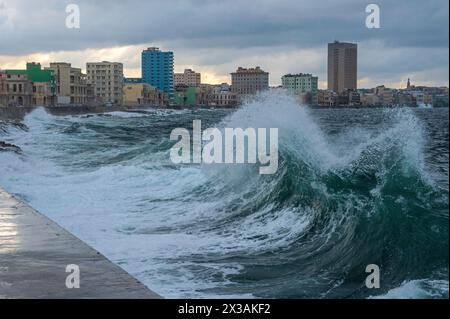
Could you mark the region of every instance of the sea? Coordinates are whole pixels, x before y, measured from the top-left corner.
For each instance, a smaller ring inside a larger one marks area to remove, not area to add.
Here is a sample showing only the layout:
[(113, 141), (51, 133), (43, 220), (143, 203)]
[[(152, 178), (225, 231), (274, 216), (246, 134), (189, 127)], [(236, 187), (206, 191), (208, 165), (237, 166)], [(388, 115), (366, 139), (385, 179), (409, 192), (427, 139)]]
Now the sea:
[[(21, 125), (1, 121), (0, 129), (0, 185), (92, 246), (153, 290), (168, 298), (448, 298), (449, 236), (449, 108), (311, 108), (300, 105), (290, 96), (283, 93), (270, 92), (258, 96), (237, 109), (151, 109), (95, 114), (54, 116), (41, 107), (28, 114)], [(193, 120), (202, 120), (202, 128), (279, 128), (279, 167), (275, 174), (259, 175), (259, 164), (174, 164), (170, 158), (170, 151), (175, 142), (169, 138), (174, 127), (192, 130)], [(378, 265), (380, 288), (367, 288), (367, 265)]]

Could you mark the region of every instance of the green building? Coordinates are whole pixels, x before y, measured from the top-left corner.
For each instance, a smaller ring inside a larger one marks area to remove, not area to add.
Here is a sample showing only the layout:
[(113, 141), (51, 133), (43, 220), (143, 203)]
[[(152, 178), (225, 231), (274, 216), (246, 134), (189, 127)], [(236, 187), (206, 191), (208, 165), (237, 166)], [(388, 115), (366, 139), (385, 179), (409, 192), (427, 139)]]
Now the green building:
[(313, 76), (310, 74), (306, 74), (300, 73), (298, 74), (287, 74), (282, 77), (282, 87), (286, 89), (290, 92), (294, 94), (302, 96), (307, 97), (307, 103), (314, 105), (318, 105), (318, 94), (317, 96), (318, 88), (318, 77)]
[(174, 104), (177, 106), (195, 106), (196, 104), (196, 88), (194, 87), (187, 87), (187, 88), (180, 90), (175, 89), (174, 96)]
[(26, 70), (5, 70), (5, 73), (13, 75), (22, 74), (27, 74), (28, 81), (39, 83), (49, 83), (50, 88), (52, 95), (56, 95), (56, 83), (54, 75), (53, 70), (44, 70), (39, 63), (32, 62), (26, 64)]
[(31, 63), (26, 63), (26, 70), (5, 70), (6, 75), (14, 75), (25, 74), (27, 75), (27, 79), (32, 85), (32, 90), (33, 95), (32, 100), (32, 105), (47, 106), (54, 105), (56, 98), (56, 82), (53, 70), (46, 70), (42, 69), (40, 63)]

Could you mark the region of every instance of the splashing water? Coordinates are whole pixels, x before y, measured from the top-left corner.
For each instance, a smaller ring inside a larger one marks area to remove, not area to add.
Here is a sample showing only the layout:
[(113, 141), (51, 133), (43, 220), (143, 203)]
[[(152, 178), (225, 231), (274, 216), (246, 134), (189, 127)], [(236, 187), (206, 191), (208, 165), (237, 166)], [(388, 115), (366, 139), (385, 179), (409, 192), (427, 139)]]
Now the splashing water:
[[(115, 112), (105, 115), (55, 117), (39, 108), (24, 119), (29, 131), (11, 128), (2, 139), (22, 148), (22, 153), (0, 152), (0, 184), (25, 200), (100, 251), (162, 295), (168, 297), (263, 297), (322, 298), (411, 297), (409, 286), (423, 280), (440, 285), (421, 284), (422, 296), (437, 298), (448, 296), (448, 187), (437, 182), (426, 161), (428, 129), (418, 115), (410, 109), (386, 110), (313, 110), (297, 105), (293, 98), (281, 92), (269, 92), (261, 95), (236, 111), (215, 110), (152, 111), (137, 113)], [(201, 119), (206, 126), (279, 128), (280, 165), (276, 175), (259, 175), (257, 165), (175, 165), (170, 162), (169, 151), (173, 143), (168, 138), (173, 127), (192, 127), (192, 119)], [(365, 266), (373, 263), (380, 265), (382, 288), (377, 293), (365, 287)]]

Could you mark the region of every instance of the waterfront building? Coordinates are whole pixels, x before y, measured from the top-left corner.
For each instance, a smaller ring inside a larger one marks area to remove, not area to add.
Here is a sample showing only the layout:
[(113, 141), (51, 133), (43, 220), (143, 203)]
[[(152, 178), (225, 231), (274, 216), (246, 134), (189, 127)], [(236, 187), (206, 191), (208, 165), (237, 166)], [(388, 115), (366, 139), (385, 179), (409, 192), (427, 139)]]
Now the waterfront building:
[(392, 89), (388, 88), (387, 88), (383, 85), (375, 88), (375, 94), (379, 97), (379, 101), (383, 107), (384, 106), (389, 107), (394, 105), (394, 93)]
[(342, 92), (346, 89), (350, 89), (357, 90), (357, 44), (336, 41), (328, 44), (328, 89), (338, 93)]
[(26, 70), (5, 70), (5, 74), (14, 75), (26, 74), (28, 80), (32, 82), (32, 90), (33, 94), (32, 101), (31, 105), (46, 106), (52, 106), (55, 100), (56, 88), (55, 78), (52, 70), (43, 70), (39, 63), (32, 62), (26, 64)]
[(401, 91), (403, 92), (396, 92), (398, 93), (394, 95), (394, 104), (400, 106), (411, 106), (415, 104), (414, 99), (412, 95), (405, 91)]
[(123, 93), (123, 63), (105, 61), (101, 62), (89, 62), (86, 64), (87, 76), (87, 83), (95, 86), (95, 95), (101, 99), (103, 103), (110, 103), (118, 105), (122, 105)]
[(338, 98), (338, 97), (337, 93), (331, 90), (318, 90), (318, 95), (317, 93), (318, 99), (318, 105), (323, 106), (328, 106), (328, 107), (332, 106), (336, 106)]
[(345, 106), (349, 105), (349, 96), (345, 90), (344, 92), (343, 92), (337, 96), (337, 106)]
[(282, 87), (292, 93), (301, 97), (304, 103), (314, 105), (318, 105), (318, 98), (317, 94), (318, 88), (318, 77), (307, 74), (300, 73), (298, 74), (287, 74), (282, 77)]
[(167, 94), (150, 85), (146, 83), (126, 83), (123, 87), (123, 104), (127, 106), (136, 106), (140, 105), (147, 106), (163, 106), (167, 105)]
[(52, 70), (55, 78), (56, 86), (56, 104), (65, 105), (82, 105), (87, 103), (87, 94), (86, 75), (82, 73), (81, 69), (72, 67), (70, 63), (62, 62), (52, 62), (49, 67), (46, 67), (45, 70)]
[(7, 106), (32, 106), (33, 91), (33, 87), (32, 82), (28, 80), (28, 75), (26, 71), (18, 72), (14, 72), (8, 73), (8, 71), (0, 71), (0, 105)]
[(232, 92), (241, 95), (246, 95), (255, 94), (260, 91), (267, 90), (269, 89), (269, 73), (264, 71), (258, 66), (254, 68), (245, 68), (239, 67), (235, 72), (231, 73), (232, 86), (231, 86)]
[(417, 106), (421, 106), (425, 105), (425, 95), (423, 91), (415, 90), (414, 91), (410, 91), (411, 96), (412, 94), (413, 100), (413, 104)]
[(213, 104), (213, 99), (214, 91), (216, 87), (215, 85), (207, 84), (202, 84), (197, 88), (196, 89), (196, 98), (197, 106), (209, 106)]
[(175, 87), (180, 84), (185, 85), (189, 87), (199, 87), (201, 83), (201, 74), (194, 71), (190, 69), (185, 69), (183, 73), (174, 73), (173, 86)]
[(162, 51), (158, 48), (154, 47), (151, 47), (147, 49), (142, 51), (142, 66), (142, 80), (145, 82), (170, 95), (173, 93), (173, 81), (174, 57), (173, 52), (168, 51), (166, 52)]
[(95, 88), (94, 84), (90, 84), (92, 83), (86, 85), (86, 104), (89, 105), (98, 105), (102, 104), (102, 99), (96, 96), (95, 92)]
[[(349, 106), (360, 106), (361, 104), (361, 98), (360, 93), (356, 90), (348, 89), (346, 90), (339, 95), (344, 96), (346, 96), (346, 101)], [(344, 105), (346, 104), (342, 104), (340, 105)]]
[(149, 105), (149, 92), (151, 89), (151, 85), (144, 83), (124, 83), (123, 90), (123, 105), (129, 106), (140, 105)]
[(361, 96), (361, 105), (365, 107), (377, 106), (381, 106), (381, 104), (380, 97), (374, 93), (363, 93)]
[(232, 107), (238, 105), (239, 101), (239, 98), (237, 94), (233, 92), (229, 91), (217, 91), (219, 92), (214, 92), (212, 96), (212, 101), (213, 105), (220, 107)]
[(211, 105), (219, 107), (233, 107), (239, 104), (239, 98), (238, 94), (231, 91), (231, 86), (227, 83), (221, 83), (223, 84), (213, 85), (213, 92), (211, 96), (210, 106)]
[(189, 86), (182, 84), (180, 84), (174, 87), (174, 104), (177, 106), (187, 106), (191, 107), (196, 105), (196, 88), (194, 87), (187, 87)]
[(56, 82), (53, 70), (48, 70), (42, 69), (41, 64), (33, 62), (26, 64), (26, 68), (28, 76), (28, 79), (32, 82), (33, 86), (33, 105), (45, 106), (49, 106), (53, 105), (56, 101)]

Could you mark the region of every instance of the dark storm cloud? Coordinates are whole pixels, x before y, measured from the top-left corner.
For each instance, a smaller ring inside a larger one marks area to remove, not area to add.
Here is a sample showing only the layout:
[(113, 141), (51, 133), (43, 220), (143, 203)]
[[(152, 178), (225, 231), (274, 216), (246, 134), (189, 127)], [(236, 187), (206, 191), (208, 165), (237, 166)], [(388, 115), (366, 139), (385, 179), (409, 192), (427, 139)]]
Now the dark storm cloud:
[[(365, 80), (364, 85), (404, 82), (405, 78), (412, 77), (418, 81), (433, 81), (437, 84), (448, 84), (448, 53), (449, 49), (448, 0), (239, 0), (162, 0), (156, 1), (118, 0), (0, 0), (0, 56), (23, 56), (37, 52), (77, 51), (133, 45), (138, 47), (130, 57), (120, 57), (126, 63), (126, 67), (139, 68), (139, 47), (154, 44), (159, 45), (165, 50), (175, 50), (176, 66), (194, 65), (199, 69), (203, 67), (223, 78), (238, 65), (248, 66), (260, 65), (270, 71), (271, 84), (278, 85), (281, 75), (287, 72), (313, 72), (322, 81), (326, 80), (326, 44), (334, 40), (358, 42), (359, 46), (358, 78)], [(367, 4), (374, 2), (379, 5), (381, 12), (381, 29), (367, 29), (365, 25)], [(79, 4), (81, 14), (81, 29), (69, 29), (65, 27), (66, 6), (71, 3)], [(82, 66), (85, 59), (80, 52), (78, 63)]]
[[(448, 47), (448, 0), (428, 0), (376, 1), (381, 9), (381, 29), (371, 31), (365, 27), (365, 7), (369, 2), (359, 0), (331, 1), (318, 0), (314, 1), (283, 0), (273, 1), (260, 0), (248, 1), (154, 1), (118, 0), (108, 1), (76, 0), (66, 1), (50, 0), (44, 1), (0, 0), (0, 39), (1, 43), (0, 54), (23, 54), (39, 51), (74, 50), (89, 48), (157, 42), (172, 42), (177, 46), (207, 48), (293, 45), (299, 47), (315, 47), (336, 39), (355, 41), (380, 40), (394, 47)], [(65, 28), (65, 8), (68, 3), (77, 3), (81, 11), (81, 28), (77, 30)]]

